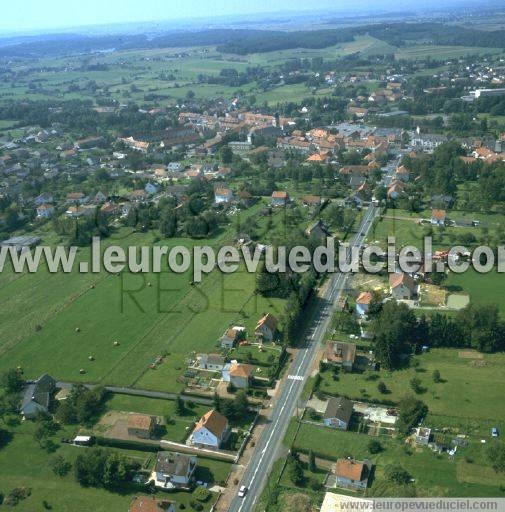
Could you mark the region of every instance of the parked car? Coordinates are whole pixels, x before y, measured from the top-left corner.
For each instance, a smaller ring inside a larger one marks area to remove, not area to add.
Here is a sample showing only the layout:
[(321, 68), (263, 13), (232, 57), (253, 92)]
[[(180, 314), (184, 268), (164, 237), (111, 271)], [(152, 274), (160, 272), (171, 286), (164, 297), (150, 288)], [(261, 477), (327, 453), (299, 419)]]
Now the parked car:
[(491, 430), (491, 433), (492, 437), (498, 437), (499, 433), (498, 435), (498, 429), (495, 427), (494, 426)]

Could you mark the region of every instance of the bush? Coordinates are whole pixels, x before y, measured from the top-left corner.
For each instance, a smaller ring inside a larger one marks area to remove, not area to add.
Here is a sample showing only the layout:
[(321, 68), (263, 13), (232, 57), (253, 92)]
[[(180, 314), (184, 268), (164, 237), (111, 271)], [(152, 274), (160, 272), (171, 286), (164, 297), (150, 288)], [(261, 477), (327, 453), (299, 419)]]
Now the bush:
[(190, 505), (193, 510), (200, 511), (204, 508), (202, 504), (195, 501), (190, 501)]
[(386, 385), (383, 381), (382, 381), (378, 383), (377, 387), (378, 391), (382, 394), (384, 394), (388, 392), (388, 389)]
[(209, 500), (210, 496), (210, 491), (205, 488), (201, 486), (200, 486), (195, 489), (193, 493), (193, 497), (197, 500), (201, 502), (205, 502)]
[(372, 454), (376, 454), (380, 453), (383, 449), (383, 448), (380, 442), (376, 440), (371, 440), (368, 444), (368, 451)]
[(388, 480), (399, 485), (404, 485), (410, 482), (411, 476), (403, 467), (390, 465), (391, 466), (386, 467), (385, 473), (387, 480)]
[(5, 500), (5, 505), (10, 506), (15, 506), (21, 501), (27, 498), (31, 495), (31, 489), (26, 487), (13, 488), (14, 489), (10, 491)]

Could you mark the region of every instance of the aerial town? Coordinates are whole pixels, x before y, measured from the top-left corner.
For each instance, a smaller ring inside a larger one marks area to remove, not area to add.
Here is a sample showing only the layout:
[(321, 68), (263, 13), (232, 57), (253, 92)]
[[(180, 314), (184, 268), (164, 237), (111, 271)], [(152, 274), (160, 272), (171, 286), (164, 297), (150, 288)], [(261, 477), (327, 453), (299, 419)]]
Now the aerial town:
[[(209, 30), (106, 33), (0, 37), (0, 249), (0, 396), (0, 510), (78, 512), (176, 512), (180, 510), (215, 512), (336, 512), (344, 501), (371, 505), (380, 498), (505, 498), (505, 296), (499, 268), (504, 259), (505, 222), (505, 11), (498, 1), (484, 8), (378, 18), (315, 17), (265, 18), (261, 30), (245, 23)], [(115, 247), (233, 247), (259, 251), (260, 265), (253, 273), (242, 259), (232, 274), (213, 268), (198, 282), (190, 269), (176, 274), (170, 268), (50, 272), (47, 266), (21, 271), (6, 255), (34, 255), (41, 246), (76, 248), (76, 263), (88, 265), (98, 236), (103, 251)], [(387, 250), (394, 236), (393, 270), (322, 273), (310, 264), (306, 272), (271, 272), (267, 267), (268, 248), (305, 246), (312, 254), (330, 239), (341, 252), (356, 249), (361, 256), (371, 245)], [(410, 245), (422, 249), (429, 238), (433, 267), (423, 257), (414, 273), (399, 268), (400, 248)], [(471, 263), (487, 270), (453, 271), (455, 264)]]

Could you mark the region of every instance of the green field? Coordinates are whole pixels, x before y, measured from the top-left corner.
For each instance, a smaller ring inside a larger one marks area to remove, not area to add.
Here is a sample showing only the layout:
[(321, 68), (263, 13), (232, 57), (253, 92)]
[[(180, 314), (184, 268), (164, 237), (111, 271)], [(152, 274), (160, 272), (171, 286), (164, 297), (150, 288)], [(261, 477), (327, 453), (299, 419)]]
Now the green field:
[[(323, 379), (320, 390), (335, 395), (341, 394), (348, 397), (365, 401), (376, 400), (390, 400), (396, 402), (406, 394), (413, 394), (409, 382), (414, 377), (419, 378), (426, 391), (418, 396), (428, 405), (430, 413), (455, 418), (465, 426), (466, 422), (483, 421), (495, 421), (505, 428), (505, 410), (501, 405), (501, 398), (505, 392), (505, 354), (484, 355), (474, 352), (460, 351), (456, 349), (434, 349), (427, 353), (413, 358), (418, 365), (406, 369), (394, 371), (366, 372), (362, 374), (341, 372), (338, 376), (338, 380), (333, 380), (331, 372), (322, 372)], [(383, 381), (389, 390), (389, 394), (381, 394), (377, 388), (378, 381)], [(444, 382), (434, 383), (432, 375), (437, 368)], [(489, 436), (489, 431), (486, 427), (485, 435)]]
[[(27, 377), (36, 377), (46, 371), (61, 380), (95, 382), (180, 392), (184, 386), (177, 379), (183, 371), (185, 358), (192, 352), (211, 352), (217, 349), (219, 337), (230, 324), (244, 324), (250, 334), (262, 312), (270, 311), (278, 317), (282, 311), (283, 300), (267, 299), (254, 294), (255, 276), (244, 271), (228, 274), (215, 271), (203, 279), (202, 283), (191, 286), (192, 276), (190, 272), (179, 274), (168, 272), (141, 275), (125, 272), (118, 276), (104, 272), (98, 274), (62, 273), (51, 274), (40, 270), (36, 273), (17, 275), (5, 270), (0, 276), (0, 302), (2, 306), (0, 316), (0, 370), (21, 366)], [(126, 229), (118, 234), (125, 238), (109, 240), (103, 244), (135, 245), (153, 245), (153, 234), (131, 234)], [(171, 247), (181, 244), (190, 247), (208, 244), (187, 239), (172, 239), (161, 242)], [(148, 367), (158, 355), (165, 355), (163, 362), (155, 371)], [(210, 244), (222, 244), (231, 233), (226, 231)], [(88, 259), (89, 249), (84, 247), (78, 254), (80, 260)]]
[[(341, 431), (309, 424), (302, 424), (293, 444), (295, 448), (306, 451), (311, 449), (318, 455), (334, 460), (340, 457), (353, 457), (359, 460), (370, 459), (377, 465), (371, 487), (367, 491), (366, 496), (395, 496), (408, 495), (406, 489), (387, 482), (384, 477), (384, 469), (389, 465), (399, 465), (406, 469), (413, 478), (417, 496), (502, 496), (500, 475), (494, 472), (487, 464), (485, 450), (478, 441), (472, 441), (467, 448), (462, 449), (452, 462), (446, 454), (437, 455), (427, 448), (409, 448), (399, 440), (382, 437), (378, 438), (384, 450), (378, 454), (371, 454), (368, 449), (368, 444), (373, 438), (363, 434)], [(472, 463), (465, 462), (464, 458), (471, 459)], [(295, 428), (293, 423), (290, 428)]]
[[(52, 471), (48, 462), (57, 455), (61, 455), (68, 461), (73, 462), (83, 448), (60, 444), (56, 452), (49, 454), (39, 446), (32, 436), (36, 425), (32, 422), (24, 422), (18, 426), (9, 429), (13, 434), (13, 438), (0, 448), (0, 491), (6, 496), (11, 489), (18, 487), (27, 487), (31, 489), (31, 496), (17, 505), (14, 509), (21, 512), (32, 512), (45, 509), (42, 501), (46, 501), (52, 510), (63, 512), (73, 512), (77, 510), (93, 510), (99, 512), (127, 510), (133, 496), (150, 494), (145, 487), (133, 484), (126, 484), (116, 491), (82, 487), (76, 482), (72, 471), (64, 477), (56, 476)], [(230, 469), (230, 464), (223, 462), (200, 458), (196, 476), (207, 481), (221, 482), (225, 480)], [(156, 453), (129, 450), (112, 449), (150, 469), (154, 464)], [(186, 492), (175, 492), (168, 494), (159, 494), (159, 497), (167, 497), (190, 508), (191, 494)], [(56, 433), (61, 437), (73, 435), (70, 430)], [(205, 510), (209, 510), (215, 497), (205, 504)]]

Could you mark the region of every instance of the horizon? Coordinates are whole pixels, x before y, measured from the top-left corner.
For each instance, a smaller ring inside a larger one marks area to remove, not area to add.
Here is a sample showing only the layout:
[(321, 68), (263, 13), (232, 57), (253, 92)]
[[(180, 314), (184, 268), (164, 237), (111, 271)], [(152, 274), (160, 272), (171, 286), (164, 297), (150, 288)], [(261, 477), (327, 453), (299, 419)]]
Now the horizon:
[(201, 6), (199, 0), (177, 1), (176, 5), (168, 6), (159, 0), (146, 0), (142, 5), (130, 1), (127, 5), (119, 0), (113, 0), (105, 6), (96, 0), (91, 0), (85, 5), (71, 6), (62, 0), (50, 0), (42, 5), (34, 0), (25, 0), (22, 21), (19, 16), (19, 4), (4, 6), (0, 26), (0, 32), (3, 36), (14, 35), (35, 35), (43, 33), (67, 32), (71, 30), (141, 25), (150, 23), (161, 25), (173, 23), (192, 24), (211, 24), (215, 21), (219, 24), (225, 21), (241, 20), (245, 17), (252, 16), (256, 22), (270, 16), (299, 16), (306, 14), (344, 15), (360, 14), (399, 13), (406, 10), (418, 12), (434, 8), (436, 12), (479, 4), (497, 5), (496, 0), (478, 0), (474, 3), (467, 0), (451, 0), (440, 7), (436, 0), (401, 0), (392, 5), (389, 0), (378, 0), (372, 3), (368, 0), (357, 0), (350, 6), (343, 0), (319, 0), (316, 7), (309, 9), (303, 0), (278, 0), (274, 2), (259, 0), (256, 8), (242, 6), (228, 0), (216, 0), (212, 5), (208, 4)]

